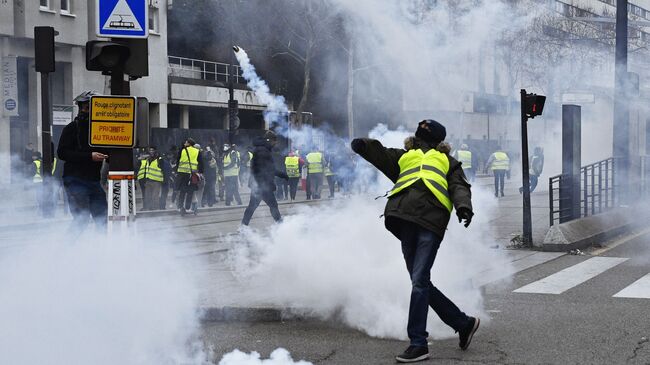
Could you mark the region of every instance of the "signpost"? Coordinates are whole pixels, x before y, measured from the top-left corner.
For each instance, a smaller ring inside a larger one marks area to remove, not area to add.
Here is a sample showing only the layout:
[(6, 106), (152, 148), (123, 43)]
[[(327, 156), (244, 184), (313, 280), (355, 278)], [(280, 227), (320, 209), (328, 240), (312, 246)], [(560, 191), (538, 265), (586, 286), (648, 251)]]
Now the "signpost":
[(96, 0), (96, 34), (100, 37), (127, 38), (147, 38), (149, 29), (148, 18), (148, 4), (147, 0)]
[[(136, 116), (136, 98), (132, 96), (92, 96), (90, 102), (90, 113), (89, 144), (94, 147), (99, 147), (116, 149), (131, 149), (135, 146)], [(133, 171), (116, 171), (112, 168), (109, 172), (108, 196), (109, 194), (108, 227), (112, 231), (117, 223), (125, 230), (130, 221), (134, 221), (136, 211), (134, 195), (135, 191), (135, 183)]]

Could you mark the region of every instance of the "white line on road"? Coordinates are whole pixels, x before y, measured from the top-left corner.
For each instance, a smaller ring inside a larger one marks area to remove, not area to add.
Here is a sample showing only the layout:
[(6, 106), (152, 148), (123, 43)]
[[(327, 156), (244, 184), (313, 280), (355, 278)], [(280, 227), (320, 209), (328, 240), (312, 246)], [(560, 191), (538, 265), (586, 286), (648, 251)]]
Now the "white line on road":
[(614, 295), (614, 297), (629, 298), (650, 298), (650, 273), (649, 273)]
[(576, 286), (620, 264), (629, 258), (601, 257), (594, 257), (578, 264), (574, 265), (542, 279), (515, 290), (513, 292), (522, 293), (559, 294)]

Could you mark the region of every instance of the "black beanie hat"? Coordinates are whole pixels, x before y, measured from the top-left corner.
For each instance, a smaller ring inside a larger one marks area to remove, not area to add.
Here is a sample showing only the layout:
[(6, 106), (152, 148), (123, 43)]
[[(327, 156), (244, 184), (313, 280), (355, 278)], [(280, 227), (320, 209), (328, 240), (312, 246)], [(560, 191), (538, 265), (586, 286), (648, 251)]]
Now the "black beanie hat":
[[(416, 131), (415, 136), (432, 145), (436, 145), (443, 141), (446, 137), (446, 128), (441, 124), (436, 121), (431, 119), (427, 119), (420, 122)], [(422, 127), (424, 123), (428, 128), (428, 130)]]

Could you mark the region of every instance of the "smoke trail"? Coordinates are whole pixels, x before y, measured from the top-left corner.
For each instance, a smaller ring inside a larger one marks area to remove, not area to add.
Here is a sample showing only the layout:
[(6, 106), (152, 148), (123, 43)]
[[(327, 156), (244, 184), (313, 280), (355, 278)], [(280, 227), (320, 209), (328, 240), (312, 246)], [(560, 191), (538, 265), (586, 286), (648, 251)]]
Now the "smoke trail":
[(267, 84), (262, 78), (257, 75), (254, 65), (251, 64), (249, 57), (245, 50), (239, 47), (235, 47), (235, 55), (241, 67), (243, 76), (247, 81), (247, 85), (256, 95), (262, 104), (266, 105), (266, 109), (264, 112), (264, 118), (270, 127), (274, 123), (278, 123), (279, 129), (278, 131), (285, 136), (287, 127), (286, 122), (281, 117), (289, 112), (283, 96), (272, 94)]

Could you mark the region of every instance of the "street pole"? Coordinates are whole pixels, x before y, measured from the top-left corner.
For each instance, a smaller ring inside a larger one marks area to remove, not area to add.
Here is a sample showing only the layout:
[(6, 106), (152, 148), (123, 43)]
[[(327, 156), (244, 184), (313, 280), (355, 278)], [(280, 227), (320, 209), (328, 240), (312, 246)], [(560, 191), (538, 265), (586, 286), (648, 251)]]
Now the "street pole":
[[(235, 130), (239, 127), (236, 120), (238, 116), (238, 103), (234, 96), (234, 77), (235, 61), (234, 54), (231, 50), (230, 57), (230, 62), (228, 80), (229, 97), (228, 108), (228, 141), (231, 146), (234, 142)], [(233, 40), (234, 36), (234, 25), (233, 27), (234, 19), (234, 1), (231, 1), (230, 34), (230, 45), (229, 49), (233, 49), (235, 45)]]
[(521, 144), (522, 172), (523, 190), (523, 235), (522, 237), (524, 245), (532, 245), (532, 223), (531, 210), (529, 174), (528, 145), (527, 125), (526, 102), (526, 90), (521, 88)]
[[(136, 215), (135, 192), (135, 178), (133, 156), (133, 148), (111, 148), (109, 151), (109, 172), (108, 181), (109, 187), (108, 202), (108, 225), (109, 233), (114, 231), (117, 225), (124, 233), (128, 228), (130, 223), (135, 221)], [(116, 68), (111, 71), (110, 91), (112, 95), (130, 95), (130, 90), (129, 83), (124, 81), (125, 71), (121, 68)]]
[(43, 215), (47, 217), (52, 216), (55, 208), (56, 201), (53, 199), (51, 191), (52, 183), (52, 176), (53, 154), (51, 131), (52, 117), (51, 92), (49, 77), (49, 72), (41, 72), (41, 110), (42, 118), (41, 122), (42, 154), (41, 172), (42, 180), (42, 203)]
[(629, 132), (629, 113), (627, 97), (627, 84), (628, 72), (627, 67), (628, 49), (628, 29), (627, 0), (617, 0), (616, 23), (615, 75), (615, 82), (613, 128), (613, 157), (615, 157), (617, 180), (619, 183), (619, 204), (627, 204), (629, 187), (629, 163), (630, 165), (629, 146), (630, 139)]

